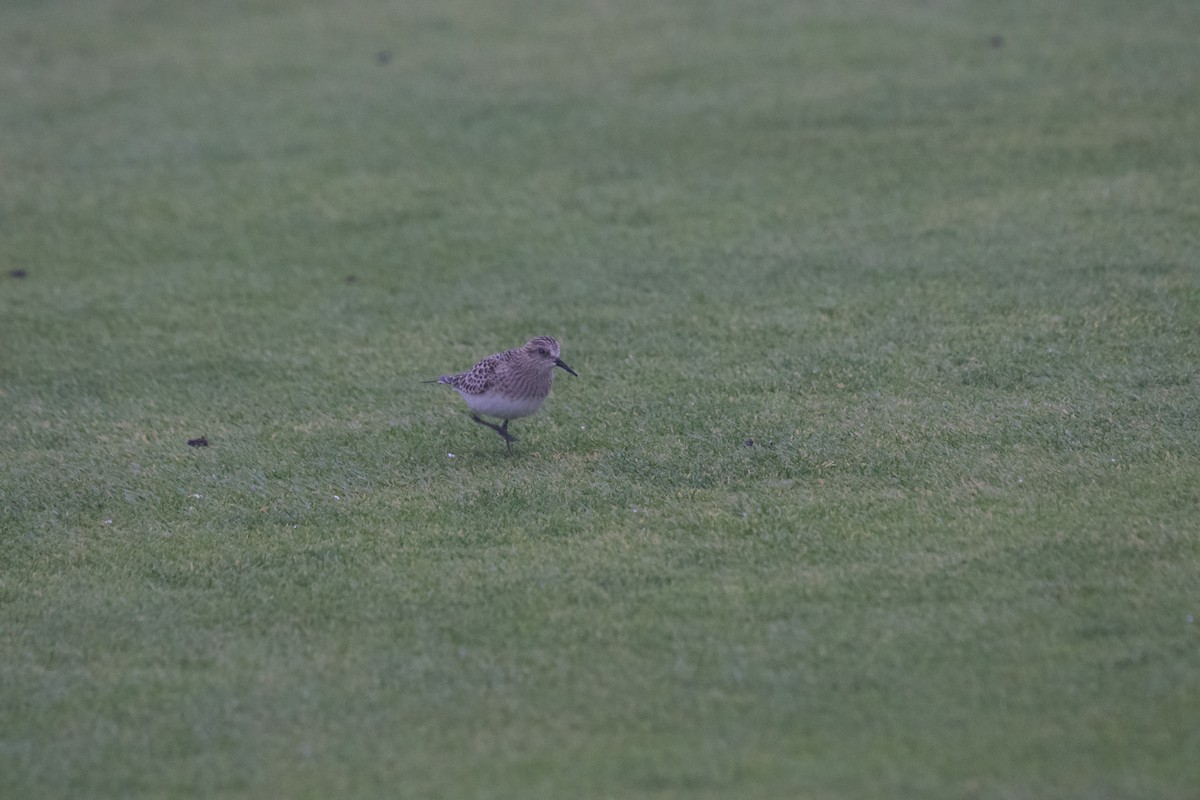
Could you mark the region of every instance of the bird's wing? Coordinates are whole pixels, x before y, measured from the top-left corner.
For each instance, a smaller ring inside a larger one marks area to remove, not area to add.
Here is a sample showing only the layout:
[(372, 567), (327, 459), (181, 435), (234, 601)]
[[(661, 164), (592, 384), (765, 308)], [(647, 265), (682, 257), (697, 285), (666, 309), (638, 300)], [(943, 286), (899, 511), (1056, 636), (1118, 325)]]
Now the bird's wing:
[(474, 395), (483, 394), (495, 385), (498, 377), (500, 359), (496, 356), (490, 356), (478, 362), (470, 371), (454, 376), (452, 386), (461, 392)]

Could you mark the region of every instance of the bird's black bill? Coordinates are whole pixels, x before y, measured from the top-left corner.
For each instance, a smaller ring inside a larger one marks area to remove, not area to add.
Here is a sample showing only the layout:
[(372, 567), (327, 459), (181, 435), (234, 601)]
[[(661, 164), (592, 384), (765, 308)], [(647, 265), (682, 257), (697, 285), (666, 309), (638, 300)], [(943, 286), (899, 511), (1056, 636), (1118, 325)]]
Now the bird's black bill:
[(578, 377), (577, 373), (572, 369), (565, 363), (560, 359), (556, 359), (555, 365), (563, 369), (574, 376)]

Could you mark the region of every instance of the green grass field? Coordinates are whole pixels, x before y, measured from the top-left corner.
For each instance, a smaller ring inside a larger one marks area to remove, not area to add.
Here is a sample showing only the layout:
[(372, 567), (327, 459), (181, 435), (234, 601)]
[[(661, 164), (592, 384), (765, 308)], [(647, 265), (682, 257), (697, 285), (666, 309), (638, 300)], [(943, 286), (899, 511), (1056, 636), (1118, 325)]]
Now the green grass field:
[[(0, 7), (0, 798), (989, 798), (1195, 799), (1200, 780), (1200, 197), (1200, 6), (1194, 0), (1007, 2), (431, 2), (22, 2)], [(515, 423), (512, 453), (447, 388), (420, 383), (538, 334), (557, 336), (578, 380), (560, 372), (544, 413)]]

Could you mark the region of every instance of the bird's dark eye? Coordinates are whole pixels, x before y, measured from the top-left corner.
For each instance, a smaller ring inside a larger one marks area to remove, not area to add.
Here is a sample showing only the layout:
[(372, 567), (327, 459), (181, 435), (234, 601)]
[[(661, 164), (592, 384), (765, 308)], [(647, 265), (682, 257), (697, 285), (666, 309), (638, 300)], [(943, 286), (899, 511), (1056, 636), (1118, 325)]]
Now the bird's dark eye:
[(542, 355), (548, 355), (548, 351), (544, 348), (538, 348), (537, 352)]

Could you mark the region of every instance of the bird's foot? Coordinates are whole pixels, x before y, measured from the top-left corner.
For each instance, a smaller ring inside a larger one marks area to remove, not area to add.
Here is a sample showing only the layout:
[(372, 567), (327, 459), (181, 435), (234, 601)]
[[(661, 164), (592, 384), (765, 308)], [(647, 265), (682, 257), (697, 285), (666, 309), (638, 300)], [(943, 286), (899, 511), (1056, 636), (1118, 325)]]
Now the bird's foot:
[(477, 414), (471, 414), (472, 420), (493, 430), (503, 438), (507, 447), (511, 447), (511, 443), (518, 441), (518, 438), (508, 432), (508, 420), (504, 420), (503, 425), (497, 425), (482, 419)]

